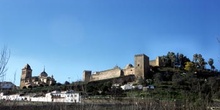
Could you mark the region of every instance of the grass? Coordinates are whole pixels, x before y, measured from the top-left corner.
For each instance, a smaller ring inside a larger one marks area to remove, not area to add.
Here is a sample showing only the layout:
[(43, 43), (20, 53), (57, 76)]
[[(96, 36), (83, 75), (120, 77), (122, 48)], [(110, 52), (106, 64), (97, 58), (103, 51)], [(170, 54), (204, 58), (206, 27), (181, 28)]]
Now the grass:
[(129, 98), (125, 99), (119, 99), (121, 100), (115, 99), (97, 99), (91, 100), (93, 99), (87, 100), (85, 100), (82, 104), (64, 103), (51, 103), (31, 102), (6, 102), (8, 101), (1, 102), (0, 109), (1, 110), (187, 110), (203, 110), (207, 109), (207, 106), (205, 105), (201, 106), (202, 103), (198, 105), (197, 105), (194, 103), (190, 103), (187, 101), (183, 101), (177, 100), (173, 101), (165, 100), (147, 99), (137, 98)]

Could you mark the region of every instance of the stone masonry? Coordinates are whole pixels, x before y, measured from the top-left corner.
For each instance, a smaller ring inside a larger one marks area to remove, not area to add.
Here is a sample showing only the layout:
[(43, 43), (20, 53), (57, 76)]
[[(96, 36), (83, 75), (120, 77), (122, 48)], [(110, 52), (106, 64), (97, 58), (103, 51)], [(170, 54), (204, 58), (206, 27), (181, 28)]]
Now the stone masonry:
[[(85, 70), (83, 73), (83, 81), (86, 82), (96, 81), (108, 79), (117, 78), (125, 76), (135, 76), (137, 78), (141, 78), (145, 79), (150, 70), (150, 64), (149, 57), (144, 54), (139, 54), (134, 56), (134, 66), (131, 64), (126, 65), (126, 67), (122, 69), (121, 68), (117, 66), (111, 69), (110, 69), (103, 71), (93, 72), (93, 75), (91, 70)], [(155, 62), (160, 60), (157, 60), (159, 59), (155, 60), (154, 64), (159, 64), (159, 62)], [(154, 66), (153, 64), (152, 66)]]

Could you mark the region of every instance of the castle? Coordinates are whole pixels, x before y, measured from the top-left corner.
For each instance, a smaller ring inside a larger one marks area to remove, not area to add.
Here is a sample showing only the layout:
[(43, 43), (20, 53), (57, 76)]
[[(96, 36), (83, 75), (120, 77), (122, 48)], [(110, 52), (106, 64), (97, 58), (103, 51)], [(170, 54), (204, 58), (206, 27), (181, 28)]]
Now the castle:
[(45, 71), (45, 70), (44, 68), (43, 72), (41, 72), (39, 76), (33, 76), (32, 78), (32, 70), (29, 64), (26, 64), (26, 65), (22, 70), (21, 78), (20, 83), (20, 89), (29, 88), (35, 87), (38, 86), (44, 86), (48, 85), (48, 86), (52, 85), (56, 83), (55, 79), (53, 78), (53, 74), (50, 78), (48, 75)]
[(137, 78), (141, 78), (146, 79), (148, 74), (150, 70), (150, 66), (160, 66), (161, 64), (160, 57), (157, 57), (156, 60), (149, 61), (149, 57), (144, 54), (139, 54), (134, 56), (134, 66), (131, 64), (125, 65), (127, 66), (123, 69), (117, 66), (111, 69), (109, 69), (104, 71), (94, 72), (92, 75), (92, 71), (86, 70), (84, 70), (83, 75), (83, 81), (86, 82), (98, 81), (100, 80), (111, 79), (129, 76), (134, 76), (137, 80)]

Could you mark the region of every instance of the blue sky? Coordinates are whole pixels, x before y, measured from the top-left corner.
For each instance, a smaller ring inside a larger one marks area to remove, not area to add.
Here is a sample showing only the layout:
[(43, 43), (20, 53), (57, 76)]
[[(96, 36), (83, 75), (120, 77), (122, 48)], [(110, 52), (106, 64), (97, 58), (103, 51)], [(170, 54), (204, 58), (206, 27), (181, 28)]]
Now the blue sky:
[(11, 52), (11, 56), (7, 73), (6, 80), (14, 82), (14, 73), (16, 73), (16, 79), (15, 83), (19, 85), (21, 70), (28, 62), (33, 70), (33, 77), (38, 75), (43, 71), (44, 65), (49, 76), (53, 74), (57, 81), (62, 83), (69, 80), (74, 81), (82, 79), (82, 74), (83, 70), (91, 70), (96, 71), (108, 69), (117, 65), (123, 68), (126, 64), (134, 62), (134, 55), (142, 53), (146, 54), (152, 59), (159, 55), (165, 55), (169, 51), (182, 53), (191, 59), (194, 53), (201, 53), (205, 59), (213, 58), (215, 62), (214, 64), (219, 70), (220, 50), (220, 45), (215, 38), (220, 38), (220, 0), (141, 0), (54, 0), (13, 0), (0, 0), (0, 47), (7, 45)]

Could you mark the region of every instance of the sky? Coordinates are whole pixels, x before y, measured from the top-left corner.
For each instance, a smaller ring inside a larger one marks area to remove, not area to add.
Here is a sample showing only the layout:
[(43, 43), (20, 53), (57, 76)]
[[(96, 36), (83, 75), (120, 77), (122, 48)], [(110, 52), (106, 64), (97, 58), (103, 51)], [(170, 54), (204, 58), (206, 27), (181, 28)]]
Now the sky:
[(177, 53), (182, 53), (191, 59), (195, 53), (202, 54), (206, 61), (210, 58), (214, 58), (214, 64), (217, 69), (220, 69), (220, 44), (216, 38), (220, 38), (220, 0), (64, 0), (4, 0), (0, 0), (0, 49), (6, 45), (11, 52), (10, 60), (7, 66), (8, 70), (5, 79), (7, 81), (15, 82), (16, 86), (20, 84), (21, 69), (28, 63), (33, 70), (32, 75), (37, 76), (43, 71), (44, 67), (49, 76), (53, 75), (57, 82), (63, 83), (66, 81), (77, 81), (82, 80), (82, 72), (85, 70), (99, 71), (112, 68), (116, 65), (123, 68), (129, 63), (134, 64), (134, 54), (146, 54), (152, 60), (158, 56), (165, 55), (170, 51)]

